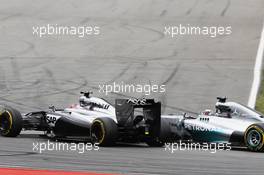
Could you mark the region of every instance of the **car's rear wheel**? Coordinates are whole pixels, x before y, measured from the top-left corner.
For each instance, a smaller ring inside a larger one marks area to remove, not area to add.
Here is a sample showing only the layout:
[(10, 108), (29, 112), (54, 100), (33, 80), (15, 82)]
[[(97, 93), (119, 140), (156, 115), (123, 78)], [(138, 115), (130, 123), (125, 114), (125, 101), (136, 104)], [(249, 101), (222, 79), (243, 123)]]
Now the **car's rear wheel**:
[(250, 125), (247, 129), (244, 136), (244, 140), (245, 144), (250, 150), (255, 151), (263, 151), (264, 149), (264, 124), (252, 124), (254, 125)]
[(23, 126), (23, 120), (21, 115), (20, 112), (13, 108), (8, 106), (5, 106), (3, 110), (0, 113), (0, 133), (2, 136), (9, 137), (15, 137), (20, 134), (21, 131)]
[(101, 146), (111, 146), (115, 144), (118, 137), (118, 130), (117, 125), (113, 119), (109, 118), (98, 118), (94, 120), (91, 126), (91, 135), (93, 142), (97, 143)]
[(150, 139), (146, 141), (147, 145), (151, 147), (160, 147), (164, 146), (165, 143), (161, 141), (158, 139)]

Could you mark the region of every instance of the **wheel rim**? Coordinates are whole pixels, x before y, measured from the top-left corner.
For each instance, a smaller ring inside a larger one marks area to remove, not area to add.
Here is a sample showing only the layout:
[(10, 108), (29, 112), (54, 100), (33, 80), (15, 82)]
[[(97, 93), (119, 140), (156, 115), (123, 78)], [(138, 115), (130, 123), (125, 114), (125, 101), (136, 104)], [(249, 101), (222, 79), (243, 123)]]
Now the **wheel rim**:
[(12, 126), (12, 117), (10, 113), (6, 111), (7, 112), (5, 112), (1, 115), (0, 116), (0, 129), (1, 133), (5, 135), (8, 134)]
[(247, 143), (248, 142), (250, 146), (255, 147), (257, 147), (261, 142), (261, 138), (262, 140), (261, 136), (261, 132), (260, 134), (257, 130), (253, 129), (254, 130), (249, 131), (247, 139)]
[(100, 144), (102, 143), (104, 139), (105, 133), (103, 125), (104, 124), (100, 121), (95, 121), (92, 126), (91, 131), (92, 131), (91, 134), (94, 140)]

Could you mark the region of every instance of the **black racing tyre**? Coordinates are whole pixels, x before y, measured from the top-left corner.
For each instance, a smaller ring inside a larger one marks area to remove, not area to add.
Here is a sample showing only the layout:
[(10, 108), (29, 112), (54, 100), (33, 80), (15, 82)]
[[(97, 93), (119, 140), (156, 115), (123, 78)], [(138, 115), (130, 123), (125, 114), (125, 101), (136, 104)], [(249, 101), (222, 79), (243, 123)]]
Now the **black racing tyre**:
[(169, 142), (172, 138), (171, 137), (171, 133), (169, 123), (169, 119), (165, 118), (161, 118), (160, 129), (159, 137), (157, 138), (153, 138), (146, 140), (146, 143), (151, 147), (160, 147), (164, 146), (165, 142)]
[(151, 147), (163, 147), (165, 143), (161, 141), (158, 139), (150, 139), (146, 141), (147, 145)]
[(23, 125), (23, 120), (20, 112), (13, 108), (8, 106), (5, 106), (1, 112), (0, 110), (0, 133), (2, 136), (9, 137), (15, 137), (19, 135), (22, 129)]
[(249, 150), (258, 152), (263, 151), (264, 151), (264, 124), (262, 123), (258, 124), (253, 124), (248, 127), (246, 131), (244, 136), (244, 140), (245, 144)]
[(171, 134), (170, 125), (170, 119), (168, 118), (161, 118), (160, 131), (159, 140), (161, 140), (163, 142), (171, 142), (173, 139), (174, 141), (174, 139)]
[(91, 129), (91, 134), (90, 132), (93, 142), (100, 144), (98, 145), (100, 146), (111, 146), (115, 144), (118, 137), (118, 130), (116, 122), (113, 119), (109, 118), (97, 118), (92, 122)]

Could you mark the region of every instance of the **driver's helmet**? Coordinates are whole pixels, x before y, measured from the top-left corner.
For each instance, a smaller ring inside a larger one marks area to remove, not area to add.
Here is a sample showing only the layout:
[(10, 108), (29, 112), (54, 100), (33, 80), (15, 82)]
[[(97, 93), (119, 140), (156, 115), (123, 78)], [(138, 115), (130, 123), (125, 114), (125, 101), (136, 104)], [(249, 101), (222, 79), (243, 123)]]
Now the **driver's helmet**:
[(217, 102), (215, 107), (216, 109), (216, 113), (230, 113), (231, 111), (231, 109), (229, 105)]

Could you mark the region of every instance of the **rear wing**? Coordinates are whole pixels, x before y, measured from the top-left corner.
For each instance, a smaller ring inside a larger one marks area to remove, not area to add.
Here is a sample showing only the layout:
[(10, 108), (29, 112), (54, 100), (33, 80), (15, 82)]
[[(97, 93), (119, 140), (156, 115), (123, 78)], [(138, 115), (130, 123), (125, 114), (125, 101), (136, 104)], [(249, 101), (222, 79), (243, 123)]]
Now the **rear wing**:
[(161, 110), (161, 103), (159, 102), (155, 102), (154, 99), (144, 99), (144, 103), (135, 103), (133, 100), (129, 99), (116, 99), (115, 104), (116, 114), (118, 125), (118, 126), (123, 127), (129, 128), (134, 126), (134, 122), (137, 116), (135, 116), (135, 112), (141, 108), (143, 119), (144, 120), (146, 124), (150, 126), (150, 133), (154, 134), (154, 135), (158, 134), (160, 130)]

